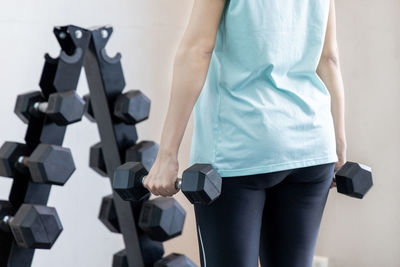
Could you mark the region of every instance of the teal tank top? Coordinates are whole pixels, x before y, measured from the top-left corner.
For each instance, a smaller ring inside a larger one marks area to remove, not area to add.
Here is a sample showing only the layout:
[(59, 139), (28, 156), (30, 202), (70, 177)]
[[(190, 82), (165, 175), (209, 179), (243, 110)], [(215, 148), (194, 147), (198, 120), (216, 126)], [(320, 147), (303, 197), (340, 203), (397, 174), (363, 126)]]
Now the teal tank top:
[(330, 95), (326, 87), (316, 72), (323, 47), (329, 10), (329, 0), (227, 0), (221, 19), (205, 83), (194, 108), (194, 129), (190, 154), (190, 163), (211, 163), (222, 177), (242, 176), (324, 164), (337, 161), (334, 128), (330, 103)]

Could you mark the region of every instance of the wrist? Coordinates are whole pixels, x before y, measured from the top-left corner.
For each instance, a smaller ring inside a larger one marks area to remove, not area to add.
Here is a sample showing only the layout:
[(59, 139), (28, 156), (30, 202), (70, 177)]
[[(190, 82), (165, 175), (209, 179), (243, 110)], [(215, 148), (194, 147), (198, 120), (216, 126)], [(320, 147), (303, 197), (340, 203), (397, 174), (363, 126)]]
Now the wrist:
[(158, 154), (160, 158), (166, 158), (173, 159), (177, 159), (178, 154), (178, 150), (176, 149), (168, 148), (161, 146), (159, 148)]

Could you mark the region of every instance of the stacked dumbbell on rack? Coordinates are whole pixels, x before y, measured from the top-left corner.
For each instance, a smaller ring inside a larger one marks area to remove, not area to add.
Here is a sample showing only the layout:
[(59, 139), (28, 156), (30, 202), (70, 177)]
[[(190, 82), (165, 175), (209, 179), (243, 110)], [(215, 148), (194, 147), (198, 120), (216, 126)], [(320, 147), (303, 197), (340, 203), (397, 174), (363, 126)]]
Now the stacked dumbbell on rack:
[(58, 58), (52, 58), (46, 54), (44, 67), (40, 81), (40, 90), (18, 95), (14, 112), (28, 127), (25, 138), (26, 143), (6, 142), (0, 147), (0, 176), (13, 178), (11, 190), (8, 200), (0, 200), (0, 266), (15, 267), (26, 267), (31, 265), (35, 249), (50, 249), (63, 229), (55, 208), (46, 206), (52, 185), (63, 186), (74, 172), (75, 166), (70, 150), (62, 147), (64, 137), (67, 125), (81, 120), (84, 110), (84, 101), (76, 93), (76, 88), (84, 58), (84, 53), (87, 49), (90, 35), (76, 28), (80, 34), (79, 38), (62, 38), (66, 28), (55, 28), (54, 32), (65, 52)]

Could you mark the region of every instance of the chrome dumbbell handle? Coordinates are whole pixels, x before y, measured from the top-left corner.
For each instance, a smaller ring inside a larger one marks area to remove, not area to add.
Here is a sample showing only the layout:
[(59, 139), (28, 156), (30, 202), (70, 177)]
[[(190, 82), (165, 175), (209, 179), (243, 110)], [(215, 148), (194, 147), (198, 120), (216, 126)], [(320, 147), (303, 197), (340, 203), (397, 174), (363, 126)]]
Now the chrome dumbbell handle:
[(34, 109), (43, 113), (45, 113), (48, 107), (48, 102), (38, 102), (34, 103), (33, 107)]
[(7, 215), (3, 217), (0, 221), (0, 230), (4, 231), (9, 232), (10, 228), (9, 223), (13, 220), (13, 216)]
[(17, 162), (22, 165), (27, 166), (28, 166), (28, 158), (25, 156), (22, 156), (18, 157), (18, 158)]
[(8, 224), (8, 223), (12, 218), (12, 216), (9, 216), (7, 215), (3, 217), (2, 221), (4, 224)]
[[(182, 180), (181, 178), (177, 178), (176, 183), (175, 181), (175, 186), (176, 190), (180, 190), (182, 185)], [(144, 183), (144, 179), (148, 176), (143, 176), (141, 180), (142, 185)]]

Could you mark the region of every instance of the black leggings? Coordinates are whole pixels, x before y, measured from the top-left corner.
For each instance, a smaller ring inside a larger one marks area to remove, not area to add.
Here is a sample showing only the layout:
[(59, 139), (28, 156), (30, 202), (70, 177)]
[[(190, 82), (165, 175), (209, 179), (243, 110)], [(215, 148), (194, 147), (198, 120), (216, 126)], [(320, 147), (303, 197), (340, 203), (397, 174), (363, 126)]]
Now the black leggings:
[(209, 205), (194, 204), (201, 261), (201, 267), (223, 267), (227, 266), (240, 267), (258, 267), (258, 256), (262, 267), (311, 267), (321, 219), (334, 173), (334, 163), (320, 165), (257, 175), (222, 178), (222, 192), (219, 198)]

